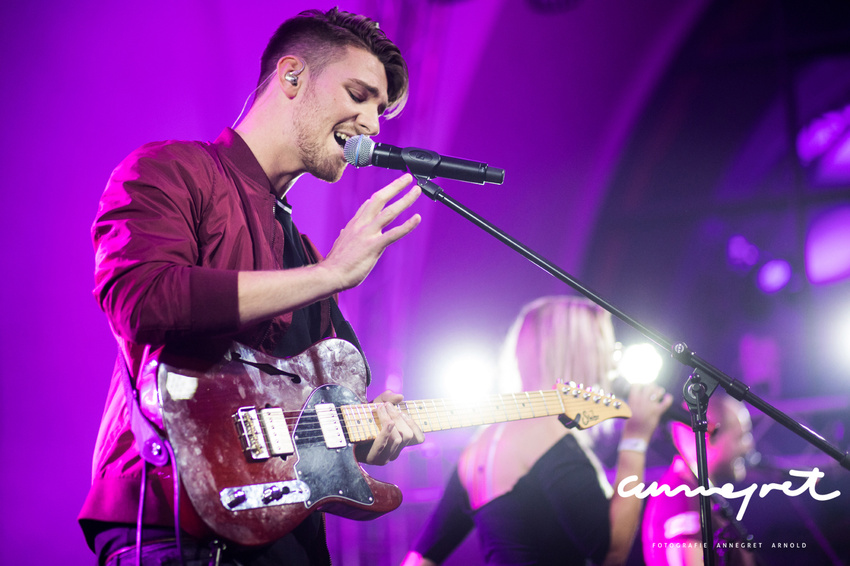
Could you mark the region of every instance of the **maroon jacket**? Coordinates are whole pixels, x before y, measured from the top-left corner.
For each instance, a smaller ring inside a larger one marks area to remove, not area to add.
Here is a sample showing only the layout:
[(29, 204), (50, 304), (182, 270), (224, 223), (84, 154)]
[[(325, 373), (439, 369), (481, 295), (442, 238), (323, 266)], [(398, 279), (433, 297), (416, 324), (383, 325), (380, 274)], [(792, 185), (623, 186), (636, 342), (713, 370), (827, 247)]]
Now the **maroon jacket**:
[[(285, 235), (274, 216), (275, 198), (268, 178), (247, 145), (232, 129), (226, 129), (214, 143), (170, 141), (145, 145), (131, 154), (115, 169), (102, 196), (92, 233), (96, 256), (94, 293), (128, 359), (132, 374), (137, 376), (148, 352), (168, 342), (226, 336), (268, 353), (291, 322), (291, 313), (243, 330), (238, 327), (237, 274), (240, 270), (281, 270)], [(116, 364), (95, 449), (92, 486), (78, 518), (90, 543), (101, 522), (136, 523), (142, 465), (129, 424), (129, 414), (119, 371)], [(148, 476), (144, 523), (154, 525), (173, 525), (171, 506), (171, 468), (155, 468)], [(322, 303), (322, 329), (331, 327), (328, 300)], [(318, 260), (319, 254), (307, 240), (308, 251)]]

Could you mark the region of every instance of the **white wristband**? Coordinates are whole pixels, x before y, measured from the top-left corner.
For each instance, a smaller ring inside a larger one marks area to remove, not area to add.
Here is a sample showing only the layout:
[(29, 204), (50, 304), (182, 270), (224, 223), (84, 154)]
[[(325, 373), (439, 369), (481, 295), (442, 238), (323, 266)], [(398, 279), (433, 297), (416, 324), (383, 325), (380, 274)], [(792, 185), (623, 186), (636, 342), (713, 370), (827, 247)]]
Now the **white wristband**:
[(648, 445), (646, 441), (642, 439), (634, 438), (625, 438), (620, 441), (618, 447), (618, 451), (632, 451), (641, 453), (645, 453), (647, 451)]

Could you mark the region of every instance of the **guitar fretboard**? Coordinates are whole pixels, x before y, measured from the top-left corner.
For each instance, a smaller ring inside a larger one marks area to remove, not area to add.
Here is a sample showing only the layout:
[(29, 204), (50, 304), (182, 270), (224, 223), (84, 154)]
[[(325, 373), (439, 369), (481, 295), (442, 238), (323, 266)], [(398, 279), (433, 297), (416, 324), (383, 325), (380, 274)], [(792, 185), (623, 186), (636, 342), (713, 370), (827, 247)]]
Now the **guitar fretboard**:
[[(613, 417), (630, 415), (616, 413), (626, 405), (617, 400), (594, 394), (585, 395), (584, 391), (575, 395), (568, 389), (562, 389), (497, 395), (474, 402), (445, 399), (410, 401), (399, 404), (398, 408), (409, 415), (424, 432), (445, 430), (565, 414), (571, 418), (584, 408), (599, 409), (615, 413), (600, 417), (599, 421)], [(350, 442), (359, 442), (376, 438), (380, 428), (376, 415), (377, 405), (373, 404), (340, 406), (340, 411), (345, 422)], [(604, 406), (598, 405), (603, 400)]]

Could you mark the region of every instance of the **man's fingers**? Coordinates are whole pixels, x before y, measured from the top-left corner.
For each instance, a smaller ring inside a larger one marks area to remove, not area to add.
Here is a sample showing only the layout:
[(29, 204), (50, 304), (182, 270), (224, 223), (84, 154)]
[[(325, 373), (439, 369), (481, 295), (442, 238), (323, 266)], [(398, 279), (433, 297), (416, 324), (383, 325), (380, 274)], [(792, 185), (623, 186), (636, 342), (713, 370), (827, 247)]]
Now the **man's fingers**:
[(381, 229), (383, 229), (398, 217), (403, 211), (407, 209), (418, 199), (421, 194), (421, 188), (418, 186), (414, 186), (403, 196), (391, 204), (387, 205), (378, 215), (378, 221)]
[(400, 395), (387, 391), (378, 396), (385, 401), (377, 404), (377, 417), (381, 424), (381, 429), (367, 457), (367, 463), (381, 465), (397, 459), (406, 446), (423, 443), (424, 439), (424, 434), (409, 416), (398, 408), (394, 402), (385, 402), (391, 398), (395, 401)]
[(408, 414), (402, 413), (402, 417), (410, 430), (412, 434), (411, 440), (407, 442), (407, 445), (413, 445), (420, 444), (424, 442), (424, 434), (420, 427), (418, 426)]
[(414, 180), (411, 174), (406, 174), (396, 179), (386, 186), (372, 194), (372, 196), (366, 201), (361, 209), (365, 209), (376, 215), (394, 198), (399, 194)]
[(397, 241), (409, 233), (421, 223), (421, 215), (416, 214), (402, 224), (391, 229), (383, 233), (383, 237), (387, 246)]

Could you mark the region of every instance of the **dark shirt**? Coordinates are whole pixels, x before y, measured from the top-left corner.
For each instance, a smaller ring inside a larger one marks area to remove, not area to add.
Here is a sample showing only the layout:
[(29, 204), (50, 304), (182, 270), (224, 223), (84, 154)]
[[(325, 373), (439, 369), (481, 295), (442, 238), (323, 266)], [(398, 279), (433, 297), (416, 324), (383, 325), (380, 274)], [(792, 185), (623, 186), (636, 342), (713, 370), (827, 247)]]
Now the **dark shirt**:
[[(274, 348), (274, 355), (281, 358), (295, 355), (303, 351), (313, 344), (330, 335), (330, 327), (323, 333), (320, 303), (316, 302), (297, 310), (293, 314), (291, 324)], [(291, 207), (284, 201), (277, 201), (275, 209), (275, 216), (284, 231), (284, 243), (283, 262), (284, 268), (295, 268), (307, 265), (309, 261), (299, 233), (292, 220)]]
[(477, 528), (481, 548), (487, 565), (568, 566), (585, 564), (587, 559), (598, 563), (604, 559), (610, 543), (609, 502), (602, 489), (595, 469), (572, 435), (566, 435), (543, 455), (509, 492), (494, 499), (475, 511), (471, 510), (468, 497), (455, 470), (439, 503), (414, 548), (423, 556), (439, 563), (443, 562), (473, 528)]

